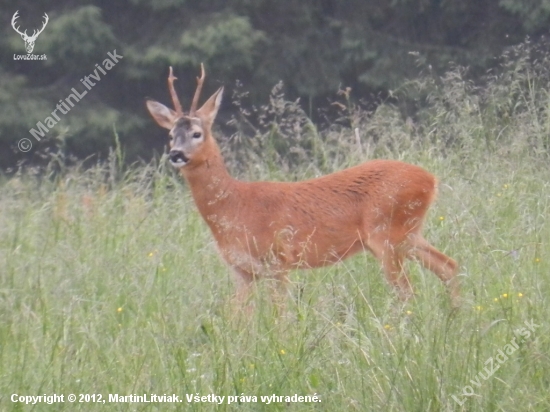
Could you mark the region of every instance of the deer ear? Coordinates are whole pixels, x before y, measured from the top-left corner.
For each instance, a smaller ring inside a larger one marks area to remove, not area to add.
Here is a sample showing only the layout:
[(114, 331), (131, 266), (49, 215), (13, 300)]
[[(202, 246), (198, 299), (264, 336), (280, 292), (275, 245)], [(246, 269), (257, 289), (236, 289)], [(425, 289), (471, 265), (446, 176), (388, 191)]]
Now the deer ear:
[(146, 103), (148, 109), (150, 113), (156, 122), (162, 127), (166, 129), (171, 130), (176, 120), (177, 116), (176, 112), (167, 107), (160, 103), (152, 100), (147, 100)]
[(223, 87), (221, 87), (205, 102), (201, 108), (196, 111), (196, 115), (211, 126), (218, 112), (218, 110), (221, 104), (223, 92)]

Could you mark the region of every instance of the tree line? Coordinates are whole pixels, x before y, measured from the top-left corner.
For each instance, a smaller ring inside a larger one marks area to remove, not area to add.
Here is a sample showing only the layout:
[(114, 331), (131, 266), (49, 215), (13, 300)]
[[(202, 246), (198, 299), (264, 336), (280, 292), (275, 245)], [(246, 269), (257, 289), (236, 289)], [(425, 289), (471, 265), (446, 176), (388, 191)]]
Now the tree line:
[[(129, 159), (146, 158), (162, 150), (164, 132), (158, 130), (147, 116), (144, 106), (146, 96), (170, 103), (166, 82), (169, 66), (173, 66), (178, 80), (176, 84), (183, 102), (190, 104), (200, 63), (204, 63), (208, 73), (203, 94), (207, 95), (223, 84), (227, 89), (224, 109), (231, 111), (231, 91), (240, 88), (247, 91), (247, 105), (260, 105), (268, 100), (270, 90), (282, 80), (286, 95), (291, 99), (300, 98), (311, 112), (328, 104), (340, 88), (351, 87), (355, 99), (378, 93), (389, 94), (407, 79), (417, 76), (420, 62), (435, 72), (442, 72), (452, 64), (467, 66), (472, 77), (480, 76), (496, 65), (496, 57), (509, 46), (522, 42), (528, 35), (535, 40), (547, 34), (550, 20), (550, 2), (546, 0), (450, 0), (201, 0), (133, 0), (84, 2), (72, 0), (11, 1), (0, 0), (4, 32), (0, 44), (0, 169), (12, 168), (20, 162), (34, 163), (52, 145), (61, 146), (65, 153), (80, 159), (92, 155), (105, 156), (117, 135)], [(19, 30), (30, 35), (43, 25), (45, 12), (48, 17), (47, 24), (36, 39), (33, 53), (45, 60), (27, 60), (24, 40), (10, 23), (17, 10)], [(116, 53), (122, 57), (108, 71), (103, 64), (109, 53)], [(17, 145), (22, 138), (30, 139), (33, 148), (24, 154)], [(28, 131), (37, 129), (39, 121), (48, 128), (36, 137)], [(48, 127), (44, 124), (54, 111), (58, 119)], [(70, 98), (74, 91), (87, 94), (78, 100)], [(55, 110), (69, 104), (70, 110)]]

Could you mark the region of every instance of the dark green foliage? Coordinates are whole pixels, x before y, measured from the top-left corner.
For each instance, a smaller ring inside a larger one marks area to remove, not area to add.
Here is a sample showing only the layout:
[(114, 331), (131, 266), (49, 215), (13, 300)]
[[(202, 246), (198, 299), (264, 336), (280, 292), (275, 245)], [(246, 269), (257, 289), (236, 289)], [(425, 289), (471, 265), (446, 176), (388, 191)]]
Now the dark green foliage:
[[(189, 104), (200, 62), (206, 65), (208, 78), (204, 94), (208, 94), (223, 84), (229, 89), (238, 79), (249, 93), (249, 102), (258, 106), (266, 103), (271, 89), (282, 80), (285, 94), (292, 100), (300, 97), (309, 118), (315, 119), (317, 109), (336, 99), (338, 88), (351, 87), (355, 98), (369, 97), (374, 93), (390, 94), (408, 78), (415, 78), (420, 70), (416, 62), (421, 61), (437, 75), (448, 69), (451, 62), (469, 67), (468, 77), (474, 79), (496, 65), (496, 57), (508, 46), (520, 43), (530, 34), (536, 41), (550, 26), (550, 0), (468, 0), (460, 1), (404, 0), (373, 1), (361, 0), (212, 0), (196, 2), (185, 0), (139, 0), (80, 2), (72, 0), (0, 1), (4, 24), (0, 47), (0, 168), (12, 167), (20, 160), (35, 162), (37, 152), (59, 137), (64, 139), (68, 153), (82, 157), (97, 153), (104, 157), (113, 143), (113, 127), (117, 130), (129, 159), (145, 157), (162, 150), (164, 134), (148, 119), (143, 103), (146, 96), (169, 103), (166, 81), (168, 66), (174, 66), (178, 79), (177, 86), (185, 106)], [(83, 87), (79, 80), (94, 72), (96, 64), (101, 64), (108, 52), (115, 50), (124, 57), (81, 101), (52, 128), (41, 142), (34, 141), (28, 130), (55, 110), (58, 101), (67, 97), (73, 88)], [(42, 24), (43, 13), (49, 13), (49, 23), (36, 41), (34, 53), (48, 55), (45, 61), (14, 60), (14, 54), (25, 54), (24, 42), (8, 23), (16, 9), (20, 15), (18, 22), (30, 34)], [(29, 137), (35, 146), (28, 154), (17, 151), (17, 141)], [(232, 105), (226, 100), (218, 124), (222, 126), (230, 118)], [(411, 103), (400, 101), (400, 109), (411, 108)], [(275, 148), (285, 148), (285, 142), (274, 142)]]
[(107, 50), (113, 50), (116, 46), (116, 41), (111, 27), (102, 20), (101, 10), (94, 6), (85, 6), (66, 13), (60, 14), (58, 18), (52, 20), (48, 27), (47, 33), (40, 43), (41, 47), (48, 56), (48, 60), (44, 63), (49, 67), (55, 66), (55, 71), (59, 73), (64, 72), (69, 73), (77, 71), (80, 67), (87, 66), (91, 70), (95, 63), (102, 61)]
[(522, 24), (526, 30), (531, 32), (543, 30), (547, 28), (550, 15), (550, 1), (546, 0), (500, 0), (500, 6), (511, 13), (517, 15), (520, 19)]

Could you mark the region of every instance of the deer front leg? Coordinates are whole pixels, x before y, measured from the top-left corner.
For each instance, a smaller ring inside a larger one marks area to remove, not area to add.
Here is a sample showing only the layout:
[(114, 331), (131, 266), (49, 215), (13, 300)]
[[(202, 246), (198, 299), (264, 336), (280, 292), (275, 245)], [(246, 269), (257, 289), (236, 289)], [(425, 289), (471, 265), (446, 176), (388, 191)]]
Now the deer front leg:
[(248, 313), (251, 313), (253, 309), (249, 301), (253, 290), (255, 277), (252, 273), (249, 272), (237, 267), (232, 267), (235, 274), (236, 291), (232, 301), (233, 310), (238, 312), (243, 310)]
[(289, 271), (283, 270), (279, 270), (274, 277), (274, 281), (271, 288), (271, 300), (278, 315), (284, 314), (286, 310), (289, 290), (289, 280), (287, 275)]

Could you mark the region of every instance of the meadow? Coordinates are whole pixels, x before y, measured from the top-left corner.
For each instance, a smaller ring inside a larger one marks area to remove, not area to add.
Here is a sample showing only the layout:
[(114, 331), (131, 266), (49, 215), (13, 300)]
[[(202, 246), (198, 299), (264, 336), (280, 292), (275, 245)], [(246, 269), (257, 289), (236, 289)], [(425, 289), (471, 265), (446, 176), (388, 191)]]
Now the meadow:
[[(163, 159), (124, 167), (119, 145), (108, 160), (91, 167), (67, 166), (62, 154), (52, 154), (48, 167), (37, 169), (23, 167), (1, 181), (0, 210), (0, 411), (147, 411), (151, 410), (228, 411), (537, 411), (550, 411), (550, 221), (550, 106), (548, 58), (533, 61), (527, 45), (504, 57), (499, 71), (489, 75), (481, 86), (470, 83), (463, 68), (452, 69), (443, 77), (425, 74), (395, 91), (394, 99), (366, 112), (347, 91), (340, 96), (341, 119), (322, 129), (315, 126), (296, 102), (287, 102), (276, 87), (271, 100), (253, 120), (235, 117), (233, 139), (220, 138), (230, 169), (242, 179), (298, 180), (339, 170), (372, 158), (394, 158), (420, 165), (440, 178), (439, 196), (426, 221), (425, 236), (433, 245), (459, 262), (464, 304), (457, 310), (452, 308), (442, 283), (415, 263), (408, 264), (416, 294), (406, 305), (399, 302), (385, 280), (378, 262), (365, 252), (329, 268), (293, 272), (291, 289), (283, 314), (269, 300), (267, 282), (259, 283), (252, 301), (256, 309), (251, 316), (235, 316), (230, 303), (234, 287), (229, 269), (221, 262), (206, 224), (201, 220), (184, 182)], [(110, 402), (109, 395), (179, 395), (180, 403), (142, 403)], [(11, 400), (13, 396), (64, 395), (64, 403), (28, 405)], [(417, 96), (422, 108), (414, 118), (402, 118), (398, 96)], [(226, 396), (219, 406), (209, 398), (188, 400), (186, 396)], [(254, 137), (246, 138), (242, 126), (255, 130)], [(319, 402), (300, 402), (298, 396), (308, 396)], [(78, 395), (75, 403), (68, 402), (68, 394)]]

